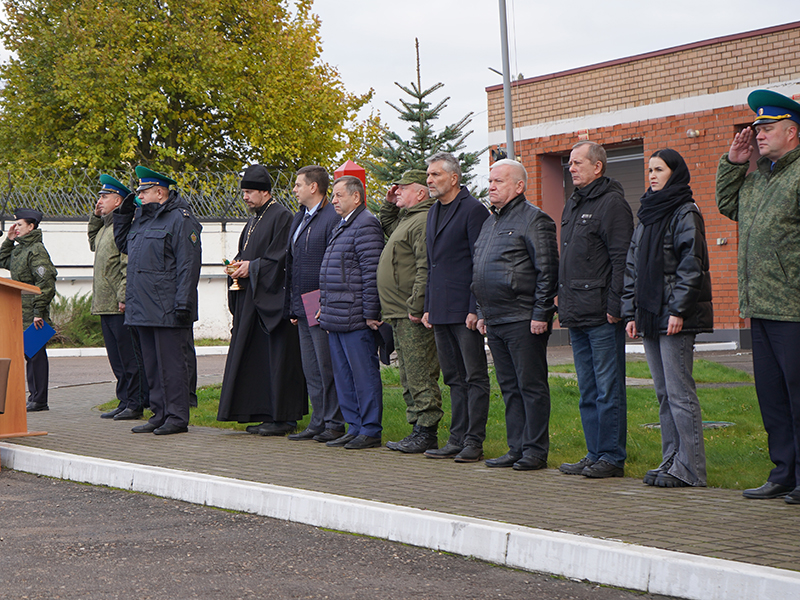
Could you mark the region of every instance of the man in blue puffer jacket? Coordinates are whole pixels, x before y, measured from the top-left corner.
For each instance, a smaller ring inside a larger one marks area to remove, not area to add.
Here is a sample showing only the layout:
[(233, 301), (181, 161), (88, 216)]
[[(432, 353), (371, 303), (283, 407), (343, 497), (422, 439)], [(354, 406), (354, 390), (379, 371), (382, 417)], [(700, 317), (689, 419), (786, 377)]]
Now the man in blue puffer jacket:
[(364, 187), (356, 177), (344, 176), (334, 182), (331, 202), (342, 219), (333, 232), (323, 258), (320, 274), (320, 326), (328, 332), (335, 385), (341, 411), (349, 426), (348, 433), (337, 439), (327, 442), (328, 446), (361, 449), (381, 446), (382, 392), (375, 332), (380, 324), (380, 304), (377, 287), (377, 269), (384, 242), (384, 236), (379, 222), (375, 216), (366, 209)]

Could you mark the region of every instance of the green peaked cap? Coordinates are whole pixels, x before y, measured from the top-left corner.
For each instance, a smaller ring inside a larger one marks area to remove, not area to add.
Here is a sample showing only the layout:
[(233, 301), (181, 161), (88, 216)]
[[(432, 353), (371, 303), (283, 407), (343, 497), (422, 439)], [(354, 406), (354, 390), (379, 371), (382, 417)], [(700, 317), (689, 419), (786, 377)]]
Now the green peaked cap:
[(105, 174), (101, 174), (99, 180), (102, 186), (98, 194), (107, 194), (114, 193), (118, 194), (124, 198), (128, 196), (132, 191), (112, 176)]
[(136, 166), (135, 171), (136, 175), (139, 180), (139, 185), (136, 191), (139, 192), (150, 188), (154, 186), (158, 186), (167, 188), (171, 185), (177, 185), (176, 181), (162, 174), (142, 166)]

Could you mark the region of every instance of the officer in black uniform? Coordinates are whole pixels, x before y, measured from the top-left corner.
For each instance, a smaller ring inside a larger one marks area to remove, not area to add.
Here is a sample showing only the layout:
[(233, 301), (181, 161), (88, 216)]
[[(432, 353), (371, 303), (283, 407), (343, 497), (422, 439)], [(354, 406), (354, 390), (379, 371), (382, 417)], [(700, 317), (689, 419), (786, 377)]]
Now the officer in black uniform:
[(186, 357), (191, 339), (192, 325), (197, 319), (197, 289), (201, 263), (200, 224), (178, 192), (169, 188), (176, 181), (147, 168), (139, 166), (135, 169), (139, 185), (114, 212), (114, 236), (120, 251), (128, 254), (125, 324), (136, 327), (139, 332), (146, 375), (150, 388), (150, 406), (154, 413), (148, 422), (132, 429), (134, 433), (174, 434), (188, 431), (191, 374)]

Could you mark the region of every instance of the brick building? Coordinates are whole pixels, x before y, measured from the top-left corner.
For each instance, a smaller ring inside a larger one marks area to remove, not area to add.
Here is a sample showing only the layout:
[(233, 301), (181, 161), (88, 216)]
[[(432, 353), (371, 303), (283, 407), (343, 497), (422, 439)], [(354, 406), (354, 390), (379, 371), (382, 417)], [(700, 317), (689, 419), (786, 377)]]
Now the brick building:
[[(779, 26), (714, 39), (514, 82), (512, 92), (516, 157), (524, 163), (529, 172), (528, 197), (559, 222), (565, 200), (573, 191), (566, 165), (572, 145), (584, 138), (602, 144), (609, 153), (608, 175), (622, 182), (635, 215), (641, 195), (646, 191), (646, 161), (655, 150), (671, 146), (683, 155), (691, 172), (694, 197), (705, 218), (710, 255), (715, 314), (715, 334), (704, 335), (697, 340), (735, 341), (749, 348), (749, 323), (738, 316), (737, 281), (737, 225), (717, 212), (714, 196), (715, 171), (720, 157), (728, 149), (735, 133), (752, 122), (753, 114), (745, 102), (750, 91), (760, 88), (771, 89), (791, 97), (800, 97), (800, 21)], [(502, 86), (487, 87), (489, 116), (489, 143), (493, 146), (505, 144), (503, 96)]]

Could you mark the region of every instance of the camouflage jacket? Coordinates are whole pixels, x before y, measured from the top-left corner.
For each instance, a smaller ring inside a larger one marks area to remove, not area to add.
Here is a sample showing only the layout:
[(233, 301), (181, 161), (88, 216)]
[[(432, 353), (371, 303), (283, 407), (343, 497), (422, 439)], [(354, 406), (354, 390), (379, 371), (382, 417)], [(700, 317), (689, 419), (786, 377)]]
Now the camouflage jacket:
[(424, 299), (428, 273), (426, 239), (427, 213), (435, 200), (429, 199), (408, 209), (400, 209), (393, 204), (384, 201), (380, 213), (380, 220), (384, 233), (389, 236), (381, 255), (377, 271), (377, 282), (383, 318), (407, 318), (409, 314), (421, 318), (424, 311)]
[(721, 213), (739, 224), (738, 261), (738, 281), (740, 314), (743, 319), (752, 317), (771, 320), (800, 322), (800, 146), (781, 157), (771, 170), (771, 161), (764, 156), (758, 160), (758, 169), (747, 176), (748, 164), (739, 165), (729, 162), (727, 153), (720, 160), (716, 176), (716, 202)]
[(50, 323), (49, 312), (49, 306), (55, 295), (55, 284), (57, 271), (53, 264), (47, 251), (42, 243), (42, 231), (37, 228), (27, 234), (12, 241), (6, 238), (0, 247), (0, 267), (10, 271), (11, 279), (39, 287), (41, 291), (40, 295), (28, 294), (22, 294), (23, 328), (30, 326), (33, 321), (34, 317), (39, 317)]
[(116, 245), (114, 237), (112, 214), (102, 217), (91, 215), (88, 227), (88, 235), (90, 247), (94, 254), (94, 266), (93, 291), (91, 313), (97, 315), (111, 315), (121, 314), (118, 304), (125, 302), (126, 284), (127, 255), (119, 251)]

